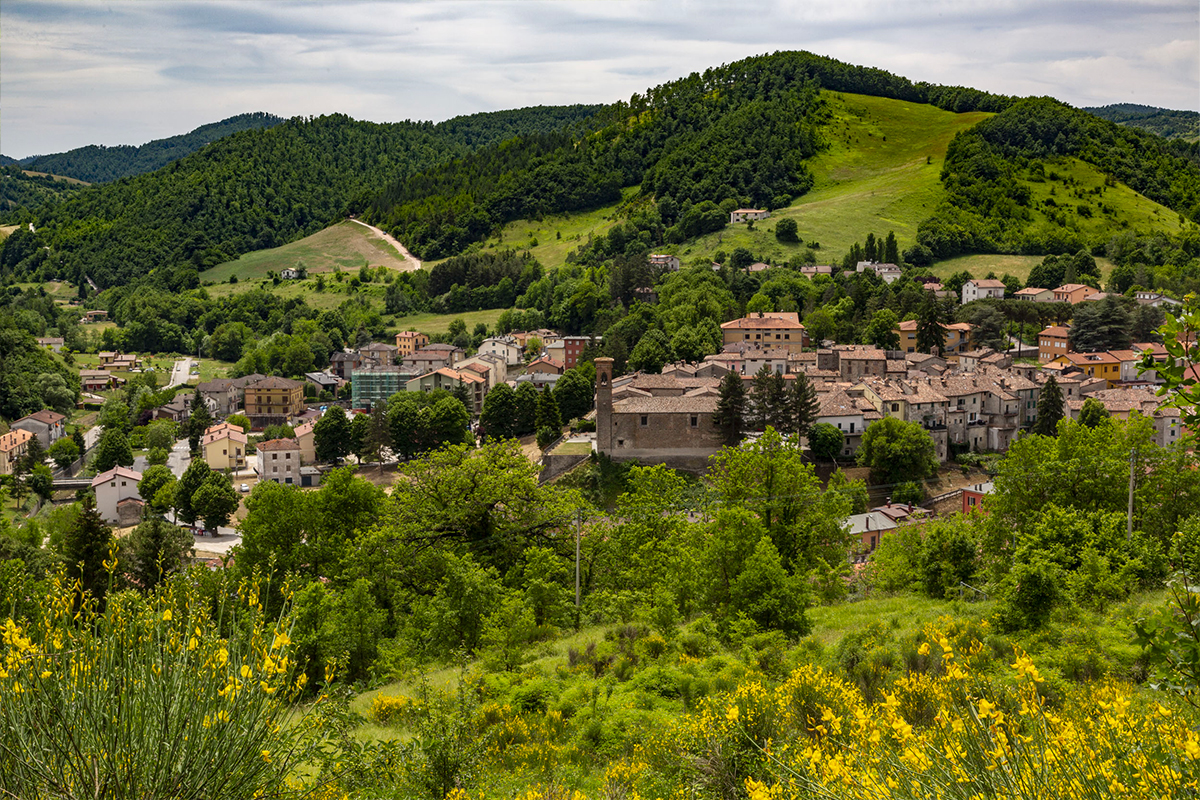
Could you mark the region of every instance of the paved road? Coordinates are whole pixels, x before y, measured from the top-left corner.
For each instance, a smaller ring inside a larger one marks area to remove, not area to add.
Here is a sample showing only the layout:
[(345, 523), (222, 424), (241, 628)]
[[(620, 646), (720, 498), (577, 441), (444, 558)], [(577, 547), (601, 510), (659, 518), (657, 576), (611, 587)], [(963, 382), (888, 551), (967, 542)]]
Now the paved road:
[(165, 388), (181, 385), (187, 382), (190, 373), (192, 362), (191, 358), (186, 357), (176, 361), (173, 367), (170, 380), (167, 384)]
[(85, 447), (89, 450), (96, 446), (103, 433), (103, 429), (98, 425), (96, 425), (84, 432)]
[[(175, 478), (180, 478), (189, 466), (191, 459), (188, 439), (183, 439), (176, 442), (168, 456), (167, 464)], [(145, 456), (137, 456), (134, 461), (133, 470), (143, 473), (149, 466)]]

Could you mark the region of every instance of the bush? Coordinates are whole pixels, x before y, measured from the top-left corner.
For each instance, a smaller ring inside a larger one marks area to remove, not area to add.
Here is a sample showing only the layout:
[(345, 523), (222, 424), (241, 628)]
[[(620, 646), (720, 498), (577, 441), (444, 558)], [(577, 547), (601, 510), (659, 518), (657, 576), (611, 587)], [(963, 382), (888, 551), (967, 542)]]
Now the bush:
[(164, 465), (167, 463), (169, 456), (169, 452), (164, 448), (154, 448), (148, 451), (147, 459), (148, 465)]
[(544, 426), (537, 431), (536, 440), (538, 447), (544, 450), (552, 443), (560, 437), (560, 432), (548, 426)]

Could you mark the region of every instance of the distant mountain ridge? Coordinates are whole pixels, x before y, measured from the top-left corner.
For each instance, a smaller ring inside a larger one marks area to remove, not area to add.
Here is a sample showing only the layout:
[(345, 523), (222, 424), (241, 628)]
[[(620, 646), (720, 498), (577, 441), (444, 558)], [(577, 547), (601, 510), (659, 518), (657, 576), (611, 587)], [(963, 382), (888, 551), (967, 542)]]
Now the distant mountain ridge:
[(30, 156), (17, 161), (23, 168), (75, 178), (92, 183), (106, 182), (151, 172), (192, 153), (210, 143), (243, 130), (269, 128), (284, 122), (283, 118), (264, 112), (251, 112), (230, 117), (221, 121), (200, 126), (188, 133), (148, 142), (140, 146), (128, 145), (113, 146), (91, 145), (56, 154)]
[(1168, 109), (1136, 104), (1123, 103), (1097, 107), (1085, 107), (1083, 110), (1123, 126), (1138, 128), (1171, 139), (1181, 139), (1192, 141), (1200, 140), (1200, 112)]

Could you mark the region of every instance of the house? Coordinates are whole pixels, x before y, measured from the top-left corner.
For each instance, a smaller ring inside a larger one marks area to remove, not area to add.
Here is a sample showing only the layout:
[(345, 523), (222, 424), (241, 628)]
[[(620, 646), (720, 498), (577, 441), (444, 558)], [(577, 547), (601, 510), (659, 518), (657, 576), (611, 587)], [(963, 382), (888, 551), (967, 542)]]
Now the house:
[(1038, 334), (1038, 360), (1044, 363), (1050, 362), (1069, 351), (1068, 341), (1070, 328), (1062, 326), (1048, 326)]
[(315, 451), (315, 419), (304, 423), (294, 428), (294, 437), (298, 444), (300, 449), (300, 459), (302, 465), (312, 464), (316, 462)]
[(37, 436), (43, 448), (48, 449), (52, 444), (65, 435), (65, 427), (66, 417), (49, 409), (43, 409), (13, 422), (10, 428), (25, 430)]
[(206, 404), (212, 408), (215, 415), (222, 418), (234, 413), (240, 408), (241, 391), (233, 379), (213, 379), (215, 380), (198, 384), (197, 388)]
[(667, 254), (651, 254), (649, 257), (649, 265), (654, 270), (662, 272), (674, 272), (680, 270), (680, 260), (678, 256)]
[(818, 275), (832, 276), (832, 266), (828, 265), (805, 265), (800, 267), (800, 273), (810, 278), (814, 278)]
[(887, 352), (871, 346), (840, 345), (833, 348), (833, 352), (837, 357), (838, 369), (843, 380), (852, 381), (868, 376), (885, 377), (887, 370)]
[(134, 354), (117, 354), (108, 366), (115, 370), (133, 371), (139, 369), (140, 365), (140, 360)]
[(412, 379), (406, 385), (406, 391), (416, 391), (428, 393), (438, 389), (453, 391), (459, 386), (465, 387), (468, 395), (467, 409), (470, 414), (477, 415), (481, 412), (483, 399), (486, 392), (486, 379), (470, 371), (462, 371), (443, 367)]
[(512, 335), (499, 335), (484, 339), (477, 352), (481, 355), (486, 354), (495, 355), (503, 358), (508, 365), (518, 365), (523, 363), (524, 349)]
[(532, 384), (539, 392), (546, 388), (552, 389), (557, 381), (561, 376), (560, 374), (551, 372), (536, 372), (519, 375), (511, 381), (509, 381), (510, 386), (515, 389), (522, 383), (528, 382)]
[(850, 534), (859, 538), (860, 543), (858, 560), (862, 560), (875, 551), (884, 536), (903, 526), (923, 524), (932, 514), (930, 510), (909, 504), (895, 504), (890, 502), (885, 505), (874, 508), (863, 514), (851, 515), (847, 520)]
[(1155, 394), (1155, 390), (1147, 387), (1123, 387), (1092, 392), (1086, 397), (1082, 395), (1064, 402), (1064, 413), (1072, 419), (1078, 418), (1084, 404), (1089, 397), (1098, 400), (1114, 419), (1126, 420), (1136, 413), (1153, 421), (1155, 431), (1154, 442), (1160, 446), (1166, 447), (1180, 442), (1185, 432), (1179, 409), (1159, 406), (1161, 399)]
[(442, 368), (452, 368), (464, 355), (463, 349), (449, 344), (435, 343), (424, 346), (402, 359), (402, 364), (415, 368), (420, 375)]
[(310, 372), (305, 374), (304, 378), (306, 382), (314, 387), (318, 394), (326, 391), (334, 393), (346, 382), (337, 376), (329, 372)]
[(232, 471), (244, 468), (246, 464), (247, 436), (241, 427), (226, 422), (207, 429), (201, 441), (201, 448), (204, 459), (211, 469), (219, 471)]
[(114, 362), (118, 354), (112, 351), (102, 351), (98, 353), (99, 366), (104, 367), (108, 367)]
[(83, 318), (83, 323), (95, 323), (107, 320), (107, 310), (89, 310), (84, 313)]
[(742, 208), (734, 210), (730, 214), (730, 224), (736, 224), (740, 222), (745, 222), (763, 220), (769, 218), (770, 214), (769, 211), (758, 209)]
[(833, 425), (843, 433), (844, 441), (841, 456), (848, 458), (853, 457), (860, 446), (863, 432), (870, 423), (881, 419), (881, 413), (864, 397), (853, 397), (842, 388), (818, 394), (819, 408), (815, 422)]
[(724, 345), (728, 345), (738, 342), (744, 342), (759, 346), (781, 347), (793, 352), (800, 352), (806, 344), (805, 327), (800, 322), (798, 312), (759, 312), (742, 318), (722, 323), (721, 327)]
[(138, 484), (142, 478), (142, 474), (126, 467), (118, 466), (96, 476), (92, 481), (91, 486), (95, 494), (97, 511), (106, 523), (123, 526), (136, 525), (141, 518), (142, 499), (138, 491)]
[(351, 374), (351, 407), (355, 409), (371, 409), (376, 402), (385, 402), (394, 394), (405, 391), (409, 381), (421, 374), (419, 370), (407, 363), (397, 366), (369, 366), (354, 370)]
[(543, 356), (564, 364), (565, 370), (565, 344), (560, 337), (544, 345), (543, 350)]
[(1108, 293), (1100, 291), (1095, 291), (1095, 292), (1088, 294), (1084, 297), (1084, 302), (1093, 302), (1102, 300), (1108, 297), (1115, 296)]
[(282, 280), (299, 280), (306, 277), (306, 271), (302, 268), (293, 268), (289, 267), (281, 270), (280, 276)]
[(994, 486), (993, 482), (989, 481), (972, 485), (963, 489), (961, 496), (962, 504), (961, 511), (965, 514), (981, 508), (984, 497), (994, 493)]
[(962, 289), (962, 304), (977, 300), (990, 298), (1003, 299), (1005, 294), (1005, 286), (1002, 281), (994, 279), (971, 279), (964, 283)]
[(191, 398), (195, 395), (179, 393), (167, 403), (152, 410), (151, 416), (152, 420), (169, 420), (176, 423), (181, 423), (189, 418), (191, 411)]
[(55, 353), (60, 353), (64, 343), (64, 339), (61, 337), (37, 337), (37, 343), (41, 346), (51, 350)]
[(259, 443), (257, 447), (257, 462), (256, 473), (259, 481), (269, 480), (282, 484), (300, 486), (301, 452), (299, 444), (295, 439), (275, 439)]
[(1166, 306), (1176, 308), (1182, 305), (1180, 301), (1157, 292), (1149, 291), (1137, 291), (1135, 294), (1135, 299), (1138, 304), (1156, 307)]
[(1054, 301), (1054, 290), (1035, 287), (1027, 287), (1014, 292), (1014, 299), (1043, 303)]
[(719, 398), (710, 395), (665, 397), (630, 396), (614, 402), (612, 379), (613, 359), (602, 357), (595, 360), (597, 373), (596, 394), (597, 412), (596, 451), (618, 461), (634, 459), (647, 464), (662, 463), (676, 468), (703, 469), (709, 457), (719, 451), (722, 445), (720, 433), (713, 420)]
[(747, 267), (747, 271), (751, 274), (765, 272), (772, 266), (764, 262), (754, 262)]
[(97, 370), (81, 369), (80, 373), (81, 389), (88, 392), (105, 391), (117, 385), (122, 382), (107, 370)]
[(563, 336), (561, 341), (563, 346), (563, 361), (565, 369), (573, 369), (578, 363), (581, 355), (587, 347), (597, 345), (602, 342), (602, 337), (596, 336), (572, 336)]
[(27, 430), (14, 429), (0, 436), (0, 474), (12, 474), (16, 468), (16, 463), (26, 455), (30, 441), (35, 438), (35, 434)]
[(422, 333), (414, 331), (402, 331), (396, 334), (396, 349), (398, 358), (402, 358), (415, 352), (419, 349), (429, 344), (429, 337)]
[(488, 392), (493, 387), (507, 381), (508, 364), (502, 357), (491, 354), (480, 354), (458, 363), (454, 368), (459, 371), (470, 370), (475, 374), (485, 378)]
[(1091, 287), (1085, 285), (1074, 283), (1069, 283), (1053, 289), (1055, 302), (1066, 302), (1073, 305), (1084, 301), (1087, 296), (1097, 291)]
[(898, 265), (890, 263), (883, 263), (871, 261), (859, 261), (856, 266), (856, 272), (861, 273), (867, 271), (873, 271), (888, 284), (893, 283), (901, 277), (902, 277), (903, 271)]
[(530, 363), (526, 369), (526, 374), (541, 373), (548, 373), (556, 375), (561, 375), (566, 368), (562, 362), (552, 358), (544, 356)]
[(329, 372), (344, 380), (349, 380), (353, 371), (362, 368), (368, 364), (375, 365), (374, 361), (363, 356), (360, 352), (336, 352), (331, 355)]
[(396, 346), (383, 343), (373, 342), (357, 350), (364, 359), (372, 359), (378, 364), (382, 366), (391, 366), (396, 363), (396, 357), (398, 350)]
[[(942, 357), (955, 357), (959, 354), (970, 349), (971, 324), (965, 323), (956, 323), (942, 324), (943, 332), (943, 346), (939, 354)], [(893, 331), (897, 336), (900, 342), (900, 350), (905, 353), (915, 353), (918, 324), (918, 320), (907, 320), (899, 323)]]
[(1051, 361), (1050, 365), (1062, 367), (1073, 366), (1078, 368), (1080, 372), (1090, 377), (1101, 378), (1107, 382), (1106, 388), (1112, 388), (1114, 384), (1121, 380), (1121, 360), (1107, 352), (1087, 353), (1067, 352)]
[(246, 386), (244, 405), (246, 414), (256, 426), (261, 422), (263, 427), (274, 422), (286, 422), (287, 418), (303, 413), (305, 406), (303, 392), (303, 382), (280, 377), (267, 377)]

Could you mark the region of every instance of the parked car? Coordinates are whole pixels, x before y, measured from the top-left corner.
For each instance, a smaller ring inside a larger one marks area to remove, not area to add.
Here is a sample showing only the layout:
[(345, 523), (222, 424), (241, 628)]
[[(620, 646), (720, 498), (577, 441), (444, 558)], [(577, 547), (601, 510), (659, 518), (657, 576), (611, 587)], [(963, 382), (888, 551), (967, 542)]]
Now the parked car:
[(244, 483), (243, 482), (240, 486), (240, 492), (245, 493), (249, 492), (249, 488), (248, 484)]

